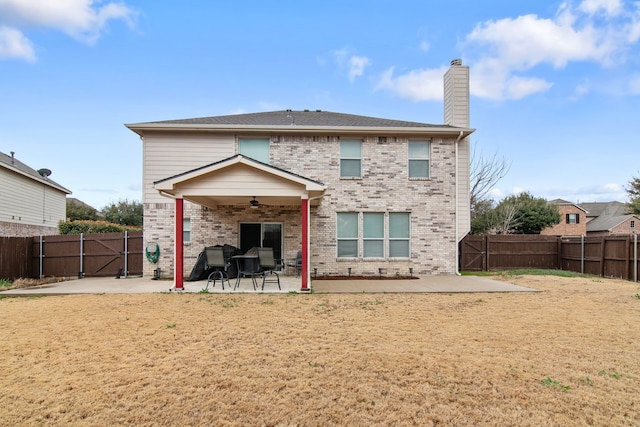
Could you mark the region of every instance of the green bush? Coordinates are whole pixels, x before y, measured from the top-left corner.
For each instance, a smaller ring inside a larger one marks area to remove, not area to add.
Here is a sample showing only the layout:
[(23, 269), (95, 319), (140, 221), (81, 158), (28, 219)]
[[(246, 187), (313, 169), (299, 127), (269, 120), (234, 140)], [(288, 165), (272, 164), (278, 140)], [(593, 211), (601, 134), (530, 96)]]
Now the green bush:
[(61, 235), (74, 234), (86, 234), (105, 233), (129, 231), (140, 231), (142, 227), (128, 226), (101, 221), (96, 221), (84, 220), (82, 221), (72, 221), (60, 222), (58, 226), (58, 230)]

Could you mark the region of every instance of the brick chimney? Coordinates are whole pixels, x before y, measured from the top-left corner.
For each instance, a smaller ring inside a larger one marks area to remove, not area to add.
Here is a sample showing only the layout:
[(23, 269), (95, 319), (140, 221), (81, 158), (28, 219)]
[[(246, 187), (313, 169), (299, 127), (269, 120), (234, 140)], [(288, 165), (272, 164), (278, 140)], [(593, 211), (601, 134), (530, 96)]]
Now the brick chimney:
[(452, 126), (470, 128), (469, 105), (469, 66), (462, 66), (462, 59), (455, 59), (451, 61), (450, 67), (446, 72), (444, 76), (444, 123)]

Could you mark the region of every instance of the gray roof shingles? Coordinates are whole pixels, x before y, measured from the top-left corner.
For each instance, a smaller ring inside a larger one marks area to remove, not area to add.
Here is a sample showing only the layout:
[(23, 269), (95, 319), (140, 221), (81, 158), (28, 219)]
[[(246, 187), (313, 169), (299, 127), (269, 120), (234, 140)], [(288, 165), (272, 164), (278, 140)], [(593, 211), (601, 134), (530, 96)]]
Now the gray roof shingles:
[(292, 125), (322, 127), (384, 127), (417, 128), (432, 127), (457, 129), (448, 125), (438, 125), (407, 121), (380, 118), (315, 110), (281, 110), (279, 111), (230, 115), (150, 122), (144, 124), (208, 125), (253, 126), (288, 126)]

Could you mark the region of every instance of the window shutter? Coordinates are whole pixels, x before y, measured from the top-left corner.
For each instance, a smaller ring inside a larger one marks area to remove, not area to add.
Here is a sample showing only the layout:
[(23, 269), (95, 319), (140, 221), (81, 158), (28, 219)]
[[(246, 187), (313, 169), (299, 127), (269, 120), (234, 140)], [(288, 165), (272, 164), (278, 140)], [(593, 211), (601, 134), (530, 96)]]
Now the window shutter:
[(579, 224), (579, 214), (576, 214), (576, 224)]
[(570, 214), (566, 214), (566, 224), (570, 224)]

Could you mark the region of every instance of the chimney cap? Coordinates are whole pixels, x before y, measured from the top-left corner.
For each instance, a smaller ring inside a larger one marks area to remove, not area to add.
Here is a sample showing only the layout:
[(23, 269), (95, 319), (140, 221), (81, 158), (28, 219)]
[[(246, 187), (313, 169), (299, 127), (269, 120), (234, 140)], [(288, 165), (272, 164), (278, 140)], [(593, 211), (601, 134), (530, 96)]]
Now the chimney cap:
[(453, 59), (450, 64), (452, 65), (450, 66), (461, 66), (462, 64), (462, 60), (458, 58), (457, 59)]

